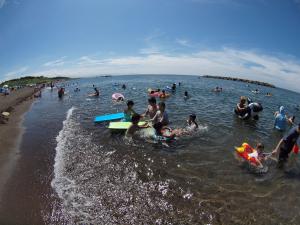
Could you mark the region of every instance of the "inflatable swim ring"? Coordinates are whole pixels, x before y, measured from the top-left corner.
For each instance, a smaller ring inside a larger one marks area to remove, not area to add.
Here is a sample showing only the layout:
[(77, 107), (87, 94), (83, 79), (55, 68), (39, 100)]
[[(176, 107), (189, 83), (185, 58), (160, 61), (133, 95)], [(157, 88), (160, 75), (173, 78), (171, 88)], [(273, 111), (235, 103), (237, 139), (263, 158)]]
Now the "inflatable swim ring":
[(115, 93), (112, 95), (112, 99), (115, 100), (120, 100), (122, 97), (123, 101), (125, 99), (124, 95), (123, 95), (120, 93)]
[(248, 143), (243, 143), (241, 147), (235, 147), (236, 152), (240, 157), (244, 159), (250, 163), (256, 165), (254, 166), (258, 166), (259, 165), (257, 160), (257, 156), (258, 154), (256, 150), (251, 147)]
[(159, 94), (161, 95), (158, 97), (162, 98), (166, 98), (170, 97), (170, 94), (166, 93), (163, 97), (163, 94)]
[(234, 110), (235, 113), (240, 119), (245, 120), (249, 119), (251, 116), (254, 119), (258, 119), (258, 113), (264, 110), (261, 104), (259, 103), (253, 102), (255, 103), (250, 103), (247, 107), (243, 112), (238, 112), (237, 107)]
[(153, 89), (149, 88), (148, 91), (148, 95), (151, 97), (160, 97), (161, 93), (160, 91), (157, 91), (157, 89)]

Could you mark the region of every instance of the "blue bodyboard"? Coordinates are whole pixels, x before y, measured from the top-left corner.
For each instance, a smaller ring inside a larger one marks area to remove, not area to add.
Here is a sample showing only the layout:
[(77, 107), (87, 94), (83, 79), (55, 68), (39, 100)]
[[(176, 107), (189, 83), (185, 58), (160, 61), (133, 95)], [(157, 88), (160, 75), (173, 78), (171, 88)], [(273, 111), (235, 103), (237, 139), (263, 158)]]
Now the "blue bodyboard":
[(124, 114), (123, 112), (121, 113), (112, 114), (97, 116), (95, 117), (94, 122), (101, 122), (115, 120), (122, 119), (124, 118)]

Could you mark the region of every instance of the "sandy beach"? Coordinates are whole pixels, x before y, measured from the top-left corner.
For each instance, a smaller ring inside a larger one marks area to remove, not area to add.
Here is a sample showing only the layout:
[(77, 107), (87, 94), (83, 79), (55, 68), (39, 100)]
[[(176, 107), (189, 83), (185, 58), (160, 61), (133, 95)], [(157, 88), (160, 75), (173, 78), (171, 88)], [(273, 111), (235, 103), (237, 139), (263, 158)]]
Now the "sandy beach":
[(24, 88), (19, 90), (14, 91), (8, 96), (0, 96), (0, 112), (10, 112), (10, 115), (6, 118), (1, 115), (0, 126), (0, 199), (1, 197), (3, 188), (12, 171), (13, 171), (14, 165), (18, 157), (18, 147), (24, 130), (22, 126), (23, 117), (24, 113), (28, 111), (34, 99), (33, 95), (35, 92), (34, 88)]

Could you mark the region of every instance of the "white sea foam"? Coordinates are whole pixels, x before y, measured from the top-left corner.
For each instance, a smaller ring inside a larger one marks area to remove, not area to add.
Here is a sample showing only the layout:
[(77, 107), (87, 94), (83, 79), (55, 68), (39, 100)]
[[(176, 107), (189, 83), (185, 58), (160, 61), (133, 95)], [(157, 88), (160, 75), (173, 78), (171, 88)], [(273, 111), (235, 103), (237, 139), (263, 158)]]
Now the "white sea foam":
[[(166, 197), (169, 187), (168, 182), (151, 181), (145, 182), (141, 181), (136, 168), (144, 168), (143, 164), (133, 161), (131, 157), (121, 154), (114, 149), (92, 142), (92, 136), (81, 128), (80, 123), (76, 121), (77, 117), (73, 115), (75, 108), (73, 107), (68, 110), (66, 119), (63, 123), (63, 127), (56, 138), (57, 142), (54, 169), (54, 178), (51, 184), (54, 189), (57, 193), (62, 202), (62, 213), (67, 220), (72, 224), (114, 224), (118, 223), (129, 224), (138, 224), (142, 222), (153, 223), (162, 216), (174, 209), (164, 198), (152, 198), (154, 192)], [(149, 178), (153, 176), (153, 172), (151, 168), (146, 168), (146, 173)], [(152, 159), (148, 160), (144, 159), (153, 163)]]

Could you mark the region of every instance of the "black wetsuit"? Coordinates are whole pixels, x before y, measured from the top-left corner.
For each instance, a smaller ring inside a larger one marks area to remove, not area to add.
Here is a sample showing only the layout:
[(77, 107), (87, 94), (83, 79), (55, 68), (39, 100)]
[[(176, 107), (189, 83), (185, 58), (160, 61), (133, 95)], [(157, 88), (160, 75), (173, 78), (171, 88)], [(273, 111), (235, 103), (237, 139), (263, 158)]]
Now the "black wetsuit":
[(298, 139), (300, 134), (299, 134), (298, 130), (297, 132), (298, 127), (293, 127), (283, 139), (283, 142), (280, 148), (279, 157), (279, 163), (285, 162), (288, 158), (289, 154), (292, 150)]

